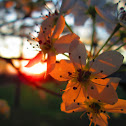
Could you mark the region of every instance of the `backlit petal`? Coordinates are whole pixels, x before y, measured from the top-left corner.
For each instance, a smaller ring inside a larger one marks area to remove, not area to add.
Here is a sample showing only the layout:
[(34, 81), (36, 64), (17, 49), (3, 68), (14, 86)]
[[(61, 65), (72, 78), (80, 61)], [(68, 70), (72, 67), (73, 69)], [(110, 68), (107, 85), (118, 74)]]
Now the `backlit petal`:
[(120, 99), (118, 99), (118, 102), (113, 105), (105, 105), (105, 107), (106, 111), (114, 113), (126, 113), (126, 100)]
[(78, 103), (76, 102), (71, 104), (66, 107), (65, 103), (63, 102), (61, 105), (61, 111), (63, 111), (67, 113), (78, 112), (82, 112), (86, 111), (86, 107), (83, 105), (81, 104), (83, 103)]
[(75, 4), (76, 0), (62, 0), (62, 4), (60, 10), (61, 13), (67, 13), (68, 14), (73, 6)]
[(78, 103), (83, 102), (85, 101), (85, 97), (83, 93), (83, 88), (81, 87), (82, 86), (77, 83), (69, 81), (69, 82), (66, 88), (64, 94), (63, 92), (62, 98), (63, 102), (65, 102), (66, 107), (71, 104), (75, 102), (80, 102)]
[(60, 81), (66, 81), (70, 79), (71, 79), (70, 74), (74, 74), (72, 73), (76, 70), (75, 69), (73, 65), (70, 61), (66, 60), (61, 60), (61, 61), (55, 64), (55, 68), (53, 70), (50, 74), (52, 77)]
[(54, 40), (58, 38), (61, 33), (62, 33), (65, 26), (65, 20), (63, 16), (61, 15), (60, 15), (56, 23), (56, 27), (55, 28), (52, 36), (52, 40)]
[(47, 73), (49, 73), (54, 69), (56, 61), (56, 57), (55, 53), (51, 52), (48, 53), (47, 64)]
[(116, 51), (108, 51), (106, 52), (105, 52), (101, 54), (97, 57), (96, 58), (95, 60), (90, 63), (91, 64), (91, 68), (95, 69), (94, 70), (94, 74), (97, 74), (97, 78), (102, 78), (107, 76), (113, 73), (119, 69), (123, 62), (123, 55), (120, 55), (122, 54)]
[[(97, 80), (97, 83), (91, 82), (89, 86), (88, 87), (88, 91), (89, 95), (90, 95), (94, 98), (102, 102), (110, 104), (114, 104), (118, 101), (118, 97), (116, 92), (114, 88), (111, 84), (111, 83), (110, 79), (106, 78), (108, 79), (104, 79), (103, 81), (100, 80), (99, 83), (100, 81), (100, 85)], [(100, 90), (101, 91), (99, 94), (98, 89), (100, 89), (101, 86), (102, 87), (102, 91)], [(102, 81), (103, 83), (101, 83)]]
[(79, 39), (79, 36), (75, 35), (77, 34), (72, 33), (70, 34), (68, 34), (61, 37), (57, 40), (55, 41), (54, 46), (57, 52), (58, 53), (62, 53), (69, 52), (69, 47), (71, 42), (75, 39)]
[(70, 56), (70, 60), (74, 63), (75, 67), (80, 68), (81, 68), (82, 65), (86, 65), (86, 60), (87, 56), (85, 46), (81, 41), (77, 40), (73, 40), (70, 46), (69, 51)]
[(41, 60), (42, 62), (42, 56), (43, 56), (42, 52), (39, 52), (35, 57), (31, 59), (25, 67), (31, 67), (36, 64), (40, 62)]
[(51, 16), (45, 19), (42, 23), (38, 37), (38, 39), (42, 41), (42, 42), (46, 40), (44, 39), (47, 39), (49, 35), (50, 38), (50, 34), (51, 35), (54, 28), (54, 24), (55, 20), (57, 17), (56, 15), (53, 16)]
[[(88, 115), (90, 120), (91, 121), (95, 124), (99, 125), (100, 126), (108, 126), (108, 124), (107, 117), (102, 113), (100, 113), (100, 114), (96, 116), (97, 115), (94, 116), (90, 115), (92, 114)], [(93, 116), (93, 120), (92, 118)]]

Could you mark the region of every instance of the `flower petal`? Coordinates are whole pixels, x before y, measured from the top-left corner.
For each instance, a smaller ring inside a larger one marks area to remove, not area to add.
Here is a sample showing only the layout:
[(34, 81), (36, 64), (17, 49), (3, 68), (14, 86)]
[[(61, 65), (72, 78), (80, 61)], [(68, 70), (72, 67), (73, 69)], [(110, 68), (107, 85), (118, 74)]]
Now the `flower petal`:
[(78, 112), (83, 112), (87, 109), (86, 108), (83, 104), (82, 106), (81, 103), (77, 103), (77, 102), (71, 104), (66, 107), (65, 103), (63, 101), (61, 104), (61, 111), (63, 111), (67, 113)]
[(72, 8), (76, 1), (77, 0), (62, 0), (62, 4), (60, 10), (61, 13), (68, 13), (66, 14), (70, 13), (71, 8)]
[(58, 39), (59, 35), (62, 33), (65, 26), (65, 20), (63, 16), (61, 15), (60, 15), (56, 23), (56, 26), (53, 33), (52, 38), (53, 40)]
[(35, 57), (31, 59), (25, 67), (31, 67), (36, 64), (40, 62), (41, 60), (42, 62), (42, 56), (43, 56), (42, 52), (39, 52)]
[(101, 93), (102, 90), (103, 92), (103, 90), (108, 83), (112, 83), (111, 84), (115, 90), (116, 90), (120, 80), (120, 78), (114, 77), (110, 77), (112, 78), (100, 79), (92, 79), (91, 81), (95, 83), (95, 85), (97, 85), (98, 92)]
[[(93, 123), (98, 125), (101, 126), (108, 126), (108, 124), (107, 117), (102, 113), (98, 114), (100, 115), (91, 116), (94, 114), (90, 114), (90, 116), (88, 113), (88, 116), (91, 122), (93, 122)], [(93, 116), (93, 120), (92, 118)]]
[(62, 98), (63, 102), (65, 102), (66, 107), (71, 104), (75, 102), (80, 102), (78, 103), (83, 102), (85, 101), (85, 97), (83, 93), (83, 88), (82, 88), (80, 84), (79, 86), (79, 84), (75, 82), (69, 81), (69, 82), (66, 88), (64, 94), (63, 92)]
[(92, 61), (90, 63), (92, 69), (94, 69), (94, 74), (98, 75), (97, 76), (97, 78), (102, 78), (107, 76), (113, 73), (119, 69), (123, 62), (123, 54), (122, 56), (119, 52), (115, 51), (109, 51), (105, 52), (101, 54)]
[(53, 29), (54, 31), (54, 25), (55, 19), (58, 17), (55, 15), (51, 15), (53, 16), (50, 16), (43, 21), (42, 23), (38, 37), (38, 39), (42, 41), (43, 42), (45, 42), (45, 39), (47, 39), (49, 35), (50, 38), (50, 34), (51, 36)]
[[(116, 92), (114, 88), (111, 84), (111, 83), (110, 79), (106, 78), (108, 79), (104, 79), (104, 80), (100, 82), (104, 82), (99, 84), (97, 80), (97, 83), (91, 82), (89, 86), (88, 87), (88, 91), (89, 95), (92, 95), (90, 96), (98, 100), (99, 101), (109, 104), (114, 104), (118, 101), (118, 97)], [(104, 88), (99, 94), (98, 89), (101, 89), (99, 88), (103, 86)], [(97, 86), (98, 87), (95, 86), (96, 84)]]
[(70, 46), (69, 51), (70, 59), (74, 64), (76, 68), (81, 68), (82, 65), (86, 65), (86, 58), (87, 56), (85, 46), (81, 41), (77, 40), (73, 40)]
[(107, 6), (104, 6), (104, 8), (95, 7), (96, 12), (100, 15), (103, 19), (112, 23), (118, 23), (117, 16), (117, 6), (119, 5), (115, 4), (111, 3), (113, 4), (107, 4)]
[(75, 69), (73, 65), (70, 61), (66, 60), (61, 60), (60, 62), (56, 63), (55, 67), (51, 73), (50, 74), (52, 77), (60, 81), (66, 81), (70, 79), (71, 79), (70, 74), (74, 74), (72, 73), (76, 70)]
[(118, 102), (113, 105), (105, 105), (105, 107), (106, 111), (114, 113), (126, 113), (126, 100), (120, 99), (118, 99)]
[(55, 53), (51, 52), (48, 53), (47, 64), (47, 73), (49, 73), (54, 69), (56, 60), (56, 56)]
[(72, 33), (70, 34), (68, 34), (61, 37), (59, 39), (55, 41), (54, 46), (56, 50), (57, 53), (62, 53), (69, 52), (69, 47), (71, 42), (75, 39), (79, 39), (79, 36), (75, 35), (77, 34)]

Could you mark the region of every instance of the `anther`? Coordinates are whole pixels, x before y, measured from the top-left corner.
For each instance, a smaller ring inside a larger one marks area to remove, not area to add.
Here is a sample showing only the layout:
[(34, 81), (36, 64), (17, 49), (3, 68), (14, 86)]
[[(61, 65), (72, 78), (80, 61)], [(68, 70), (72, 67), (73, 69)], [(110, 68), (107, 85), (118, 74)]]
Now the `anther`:
[(101, 102), (101, 100), (98, 100), (98, 102)]
[(75, 98), (74, 101), (75, 103)]
[(56, 61), (56, 63), (61, 63), (58, 61)]
[(80, 59), (81, 59), (81, 56), (77, 57)]
[(77, 88), (78, 87), (73, 87), (73, 90), (76, 90)]
[(91, 85), (91, 89), (94, 89), (93, 85), (92, 87)]
[(90, 114), (90, 112), (87, 112), (87, 114)]
[(80, 103), (77, 103), (77, 105), (80, 105)]
[(103, 71), (104, 70), (99, 71), (102, 73)]
[(41, 40), (38, 41), (40, 45), (42, 42)]
[(64, 89), (60, 89), (60, 92), (64, 91), (62, 90)]
[(89, 96), (87, 96), (87, 99), (89, 99)]
[(109, 87), (109, 85), (106, 85), (106, 87)]
[(73, 74), (70, 72), (68, 72), (69, 76)]

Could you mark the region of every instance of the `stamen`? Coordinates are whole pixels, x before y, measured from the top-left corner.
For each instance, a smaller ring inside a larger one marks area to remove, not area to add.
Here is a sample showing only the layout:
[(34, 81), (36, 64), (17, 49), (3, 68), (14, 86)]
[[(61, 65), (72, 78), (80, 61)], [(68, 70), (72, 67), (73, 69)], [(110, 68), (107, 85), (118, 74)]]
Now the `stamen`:
[[(102, 118), (100, 114), (99, 115), (99, 116), (106, 125), (107, 125), (107, 124), (103, 118)], [(110, 118), (108, 114), (106, 112), (105, 115)]]
[(87, 112), (85, 112), (81, 114), (80, 119), (82, 119), (83, 115)]
[(103, 113), (109, 118), (110, 120), (110, 117), (107, 113)]
[(81, 90), (81, 86), (82, 85), (78, 84), (78, 89), (80, 85), (80, 88), (76, 97), (74, 100), (74, 102), (75, 102), (79, 95)]

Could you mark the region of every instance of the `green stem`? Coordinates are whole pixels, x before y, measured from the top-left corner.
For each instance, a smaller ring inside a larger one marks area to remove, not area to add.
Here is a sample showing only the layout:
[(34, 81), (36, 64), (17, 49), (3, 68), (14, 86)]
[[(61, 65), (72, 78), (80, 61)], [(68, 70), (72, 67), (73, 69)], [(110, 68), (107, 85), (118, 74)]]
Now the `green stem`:
[(123, 44), (116, 49), (115, 48), (116, 51), (120, 49), (122, 47), (126, 45), (126, 43)]
[(93, 28), (91, 41), (91, 43), (90, 54), (90, 56), (93, 48), (94, 39), (95, 33), (95, 18), (92, 18), (93, 22)]
[(115, 43), (109, 46), (106, 50), (107, 51), (111, 49), (113, 45), (115, 45), (120, 41), (120, 37)]
[(112, 33), (106, 41), (101, 48), (97, 53), (94, 58), (96, 58), (99, 54), (102, 49), (107, 45), (109, 41), (118, 30), (120, 29), (121, 25), (119, 24), (118, 23)]
[(70, 32), (73, 33), (72, 29), (71, 28), (67, 23), (65, 20), (65, 23)]
[(62, 55), (66, 56), (68, 58), (70, 57), (66, 54), (64, 52)]

